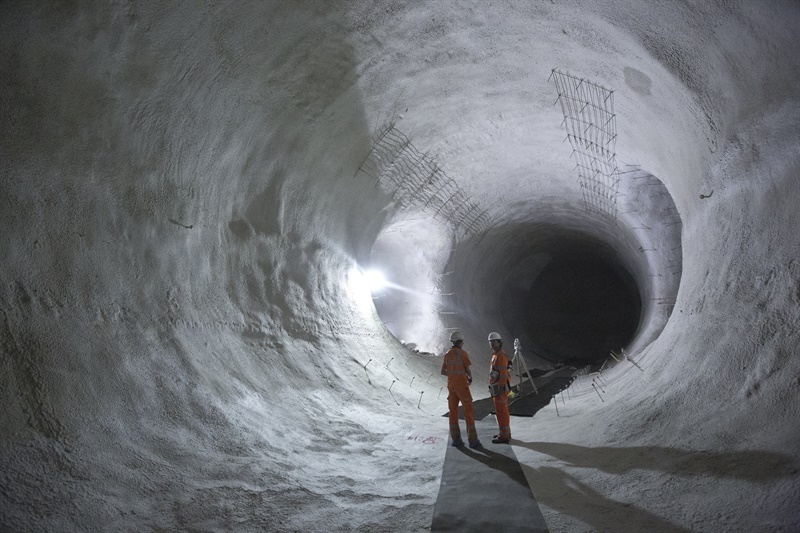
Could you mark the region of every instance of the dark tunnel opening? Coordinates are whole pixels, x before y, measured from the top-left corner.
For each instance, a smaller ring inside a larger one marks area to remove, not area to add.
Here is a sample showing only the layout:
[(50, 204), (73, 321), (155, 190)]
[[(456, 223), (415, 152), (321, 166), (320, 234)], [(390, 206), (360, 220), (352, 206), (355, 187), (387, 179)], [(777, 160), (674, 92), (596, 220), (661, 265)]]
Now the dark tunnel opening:
[(512, 330), (523, 331), (531, 351), (548, 360), (576, 365), (588, 365), (604, 361), (611, 350), (619, 350), (633, 340), (639, 327), (641, 316), (641, 295), (632, 276), (623, 265), (587, 251), (562, 253), (552, 257), (531, 282), (530, 288), (521, 294), (516, 308), (502, 310)]
[(644, 243), (624, 225), (575, 211), (568, 218), (562, 210), (562, 217), (552, 216), (553, 222), (518, 222), (496, 226), (485, 234), (460, 245), (446, 268), (453, 273), (452, 283), (444, 288), (458, 296), (452, 310), (459, 314), (459, 326), (463, 323), (480, 332), (496, 329), (511, 340), (519, 338), (524, 356), (532, 356), (528, 365), (566, 364), (575, 367), (597, 367), (610, 360), (610, 353), (629, 349), (653, 328), (660, 330), (663, 326), (647, 306), (659, 289), (655, 287), (652, 267), (642, 250)]

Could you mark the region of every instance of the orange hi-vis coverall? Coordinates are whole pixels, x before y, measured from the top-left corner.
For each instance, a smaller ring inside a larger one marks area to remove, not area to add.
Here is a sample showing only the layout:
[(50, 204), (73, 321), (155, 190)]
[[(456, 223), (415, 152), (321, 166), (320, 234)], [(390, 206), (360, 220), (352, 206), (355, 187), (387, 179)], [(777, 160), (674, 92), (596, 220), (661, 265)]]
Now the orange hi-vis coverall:
[[(504, 351), (501, 349), (492, 355), (490, 370), (490, 385), (497, 383), (499, 386), (499, 394), (493, 398), (499, 430), (498, 439), (503, 440), (510, 440), (511, 436), (510, 427), (510, 416), (508, 408), (508, 393), (510, 389), (509, 365), (509, 361)], [(497, 378), (493, 379), (491, 372), (497, 373)]]
[(463, 406), (469, 443), (474, 443), (478, 441), (477, 433), (475, 425), (472, 397), (469, 388), (469, 383), (466, 370), (472, 363), (464, 350), (454, 346), (445, 354), (442, 366), (442, 374), (447, 374), (448, 399), (450, 434), (453, 442), (461, 441), (461, 435), (459, 425), (458, 409), (459, 401)]

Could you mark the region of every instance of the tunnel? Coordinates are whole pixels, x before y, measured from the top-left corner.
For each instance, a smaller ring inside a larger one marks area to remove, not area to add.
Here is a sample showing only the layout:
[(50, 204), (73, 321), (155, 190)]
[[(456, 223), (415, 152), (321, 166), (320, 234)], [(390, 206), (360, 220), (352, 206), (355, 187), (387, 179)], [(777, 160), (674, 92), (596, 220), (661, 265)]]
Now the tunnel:
[[(512, 448), (549, 531), (797, 531), (800, 527), (800, 236), (800, 53), (800, 4), (789, 1), (413, 2), (20, 2), (0, 3), (0, 105), (3, 125), (0, 191), (0, 343), (3, 407), (0, 458), (0, 530), (22, 531), (430, 531), (448, 444), (446, 385), (440, 369), (450, 333), (460, 331), (473, 364), (475, 401), (488, 398), (489, 332), (499, 332), (509, 349), (516, 338), (528, 369), (569, 374), (572, 384), (531, 417), (512, 417)], [(384, 272), (387, 286), (371, 289), (365, 276), (372, 269)]]
[(522, 317), (521, 327), (528, 332), (527, 337), (538, 340), (539, 351), (550, 353), (559, 360), (570, 362), (589, 364), (607, 359), (610, 351), (624, 347), (633, 339), (640, 316), (640, 296), (628, 272), (609, 262), (585, 252), (558, 254), (545, 266), (526, 292), (521, 295), (520, 307), (506, 308), (503, 313), (511, 318)]

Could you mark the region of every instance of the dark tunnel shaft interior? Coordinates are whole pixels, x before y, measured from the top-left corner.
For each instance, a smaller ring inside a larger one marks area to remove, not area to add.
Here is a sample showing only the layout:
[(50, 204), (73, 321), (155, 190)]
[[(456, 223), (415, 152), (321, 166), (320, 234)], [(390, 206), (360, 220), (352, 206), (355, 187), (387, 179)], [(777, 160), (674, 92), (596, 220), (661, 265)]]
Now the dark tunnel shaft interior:
[[(609, 358), (610, 351), (619, 352), (633, 341), (643, 325), (642, 303), (653, 288), (646, 285), (650, 268), (642, 259), (641, 255), (628, 251), (640, 247), (640, 243), (631, 235), (616, 228), (616, 224), (588, 214), (573, 216), (573, 226), (554, 224), (513, 224), (497, 230), (503, 237), (478, 238), (477, 242), (504, 242), (506, 247), (486, 254), (486, 262), (479, 263), (486, 273), (475, 276), (487, 287), (479, 299), (470, 301), (469, 307), (474, 310), (487, 309), (490, 315), (498, 316), (502, 327), (514, 337), (521, 340), (524, 351), (551, 363), (569, 364), (576, 367), (600, 365)], [(593, 227), (606, 227), (606, 232), (594, 233)]]
[(607, 359), (610, 350), (618, 351), (632, 340), (639, 325), (641, 310), (641, 297), (631, 275), (620, 265), (611, 263), (587, 253), (575, 252), (554, 257), (531, 282), (530, 289), (520, 295), (519, 308), (503, 307), (504, 315), (509, 317), (509, 329), (523, 331), (530, 341), (532, 350), (547, 360), (575, 365), (599, 363)]

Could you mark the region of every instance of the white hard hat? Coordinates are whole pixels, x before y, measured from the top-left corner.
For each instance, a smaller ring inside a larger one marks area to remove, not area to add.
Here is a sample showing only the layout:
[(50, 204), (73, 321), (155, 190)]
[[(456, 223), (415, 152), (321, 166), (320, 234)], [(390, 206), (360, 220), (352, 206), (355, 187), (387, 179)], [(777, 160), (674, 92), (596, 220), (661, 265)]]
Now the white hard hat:
[(449, 338), (452, 343), (454, 343), (458, 341), (463, 341), (464, 339), (462, 334), (458, 331), (454, 331), (450, 336)]
[(501, 337), (499, 333), (495, 332), (491, 332), (488, 337), (489, 342), (490, 341), (495, 340), (501, 340)]

